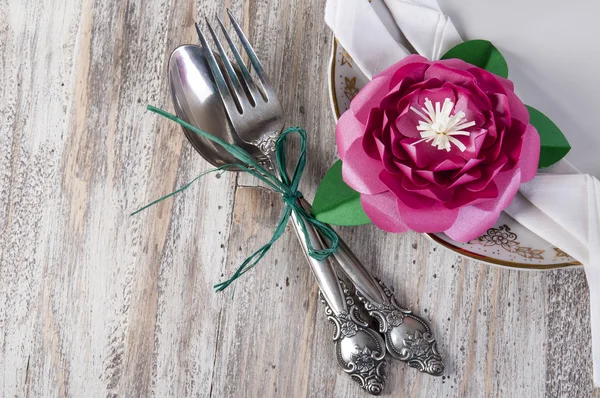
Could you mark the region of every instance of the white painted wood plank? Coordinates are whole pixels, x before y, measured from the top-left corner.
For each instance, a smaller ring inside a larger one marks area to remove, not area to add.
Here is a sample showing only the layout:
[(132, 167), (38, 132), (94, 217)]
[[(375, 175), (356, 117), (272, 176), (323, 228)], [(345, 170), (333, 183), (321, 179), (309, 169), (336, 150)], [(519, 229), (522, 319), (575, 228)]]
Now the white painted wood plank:
[[(324, 2), (311, 0), (217, 1), (150, 0), (142, 3), (97, 0), (24, 2), (13, 0), (0, 4), (0, 332), (0, 396), (140, 396), (175, 397), (282, 396), (335, 397), (362, 396), (356, 385), (337, 368), (332, 352), (331, 333), (311, 275), (290, 228), (259, 265), (222, 294), (214, 294), (212, 285), (228, 276), (246, 256), (268, 240), (282, 208), (276, 195), (251, 187), (253, 179), (235, 175), (208, 176), (184, 193), (132, 218), (129, 212), (185, 183), (210, 167), (197, 156), (176, 126), (144, 111), (148, 102), (171, 110), (166, 74), (167, 56), (178, 44), (195, 42), (194, 20), (231, 7), (244, 24), (288, 111), (288, 124), (305, 126), (309, 134), (310, 158), (301, 189), (311, 199), (319, 181), (335, 157), (334, 124), (328, 103), (326, 75), (331, 36), (322, 19)], [(391, 235), (370, 226), (338, 230), (369, 268), (395, 289), (398, 298), (430, 321), (448, 364), (445, 378), (426, 377), (398, 362), (389, 364), (388, 396), (509, 397), (545, 397), (600, 396), (591, 383), (588, 288), (582, 271), (522, 272), (489, 267), (451, 253), (418, 234)]]

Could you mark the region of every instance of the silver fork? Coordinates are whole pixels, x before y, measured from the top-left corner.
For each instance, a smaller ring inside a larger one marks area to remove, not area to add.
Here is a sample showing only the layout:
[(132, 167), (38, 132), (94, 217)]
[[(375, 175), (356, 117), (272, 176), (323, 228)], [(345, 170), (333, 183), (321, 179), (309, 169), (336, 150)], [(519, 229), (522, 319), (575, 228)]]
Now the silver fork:
[[(213, 29), (207, 21), (208, 27), (221, 57), (224, 71), (221, 70), (207, 42), (198, 25), (196, 27), (205, 55), (234, 130), (242, 140), (254, 146), (262, 153), (273, 170), (275, 162), (275, 143), (283, 125), (283, 110), (275, 92), (269, 83), (261, 64), (233, 16), (229, 14), (235, 29), (241, 39), (262, 87), (262, 91), (258, 89), (228, 34), (225, 35), (236, 59), (245, 87), (240, 82)], [(313, 258), (308, 254), (308, 247), (302, 233), (296, 214), (292, 213), (292, 224), (318, 284), (326, 305), (326, 314), (337, 329), (334, 336), (336, 356), (341, 367), (368, 392), (375, 395), (381, 394), (384, 386), (385, 343), (381, 336), (358, 316), (358, 309), (349, 291), (342, 286), (331, 264), (327, 261), (320, 261)], [(323, 249), (323, 245), (316, 231), (306, 223), (307, 237), (315, 250)], [(219, 19), (222, 30), (227, 32)]]
[[(207, 19), (206, 23), (223, 62), (223, 68), (219, 68), (211, 49), (197, 24), (198, 34), (219, 92), (235, 132), (244, 141), (258, 148), (271, 165), (275, 164), (275, 143), (283, 125), (283, 109), (256, 54), (233, 15), (228, 11), (228, 15), (255, 72), (258, 82), (253, 79), (245, 65), (240, 54), (220, 19), (216, 17), (232, 52), (241, 76), (242, 82), (238, 77), (217, 36)], [(443, 371), (443, 363), (430, 329), (426, 322), (398, 304), (390, 290), (373, 277), (369, 273), (341, 239), (340, 249), (335, 253), (336, 262), (355, 286), (356, 294), (370, 315), (379, 321), (380, 332), (384, 334), (386, 347), (391, 356), (404, 361), (421, 371), (434, 375), (441, 375)], [(306, 243), (302, 237), (297, 220), (294, 215), (293, 223), (304, 251), (310, 263), (322, 293), (331, 311), (339, 319), (341, 315), (351, 313), (345, 304), (346, 297), (330, 264), (317, 261), (308, 255)], [(323, 246), (316, 230), (311, 229), (310, 234), (311, 243), (317, 249)], [(340, 364), (346, 369), (352, 363), (357, 364), (351, 360)], [(310, 205), (301, 198), (302, 205), (310, 212)], [(337, 337), (344, 335), (338, 328)], [(356, 353), (350, 353), (348, 358), (352, 359)], [(343, 321), (333, 323), (341, 327)], [(341, 346), (339, 339), (337, 346)]]

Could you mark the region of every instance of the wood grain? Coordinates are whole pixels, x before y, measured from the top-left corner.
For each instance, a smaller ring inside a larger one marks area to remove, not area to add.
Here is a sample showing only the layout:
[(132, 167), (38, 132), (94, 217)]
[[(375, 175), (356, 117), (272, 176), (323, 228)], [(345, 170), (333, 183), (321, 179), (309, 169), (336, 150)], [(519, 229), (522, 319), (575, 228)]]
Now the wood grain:
[[(309, 132), (310, 159), (301, 188), (310, 199), (319, 180), (335, 156), (332, 116), (327, 95), (327, 66), (332, 37), (323, 21), (324, 2), (315, 0), (206, 1), (150, 0), (143, 2), (104, 0), (2, 0), (0, 10), (0, 397), (168, 397), (225, 397), (244, 396), (327, 397), (362, 396), (356, 385), (337, 368), (332, 351), (331, 330), (317, 296), (316, 285), (291, 232), (286, 232), (260, 264), (222, 294), (215, 294), (212, 285), (228, 276), (246, 256), (268, 239), (282, 209), (278, 197), (254, 186), (252, 178), (227, 174), (207, 177), (187, 191), (132, 218), (128, 213), (190, 180), (209, 166), (198, 157), (176, 126), (144, 111), (147, 103), (170, 109), (166, 72), (168, 55), (178, 44), (194, 42), (193, 20), (231, 9), (241, 20), (278, 90), (290, 124), (304, 126)], [(388, 396), (427, 397), (571, 397), (600, 396), (592, 387), (588, 292), (583, 271), (522, 272), (491, 267), (454, 255), (418, 234), (390, 235), (371, 226), (339, 229), (341, 234), (372, 271), (396, 289), (397, 297), (431, 322), (448, 363), (444, 378), (427, 377), (395, 361), (389, 368)]]

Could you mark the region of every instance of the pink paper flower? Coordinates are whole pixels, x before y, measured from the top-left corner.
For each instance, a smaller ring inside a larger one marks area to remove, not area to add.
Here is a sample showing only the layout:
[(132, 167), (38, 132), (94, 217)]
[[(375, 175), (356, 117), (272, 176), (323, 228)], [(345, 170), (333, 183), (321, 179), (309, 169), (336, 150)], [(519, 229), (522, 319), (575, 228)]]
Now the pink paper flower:
[(527, 109), (515, 94), (512, 82), (457, 59), (430, 61), (420, 56), (411, 55), (378, 75), (359, 92), (338, 122), (336, 130), (338, 153), (343, 162), (343, 180), (361, 194), (362, 206), (369, 217), (378, 227), (391, 232), (403, 232), (410, 229), (420, 232), (444, 232), (455, 241), (468, 241), (482, 234), (495, 223), (501, 211), (509, 205), (521, 183), (531, 180), (537, 172), (541, 138), (530, 123)]

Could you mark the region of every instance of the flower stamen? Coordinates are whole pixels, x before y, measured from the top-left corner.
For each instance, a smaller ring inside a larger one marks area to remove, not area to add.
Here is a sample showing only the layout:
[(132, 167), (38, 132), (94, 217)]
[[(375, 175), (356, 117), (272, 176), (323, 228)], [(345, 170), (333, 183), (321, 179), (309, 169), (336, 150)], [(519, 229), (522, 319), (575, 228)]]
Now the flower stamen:
[(467, 121), (465, 113), (460, 111), (451, 116), (455, 104), (447, 97), (442, 104), (436, 101), (435, 105), (427, 98), (425, 98), (425, 106), (419, 110), (411, 106), (410, 109), (422, 118), (419, 122), (417, 129), (420, 133), (421, 139), (410, 145), (415, 145), (422, 142), (431, 142), (432, 146), (436, 147), (440, 150), (444, 149), (449, 152), (452, 144), (456, 145), (462, 153), (466, 150), (466, 146), (460, 141), (452, 136), (468, 136), (471, 134), (466, 129), (475, 125), (474, 121)]

